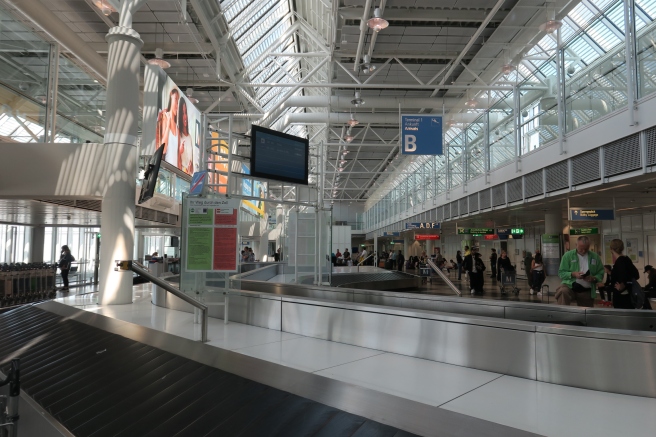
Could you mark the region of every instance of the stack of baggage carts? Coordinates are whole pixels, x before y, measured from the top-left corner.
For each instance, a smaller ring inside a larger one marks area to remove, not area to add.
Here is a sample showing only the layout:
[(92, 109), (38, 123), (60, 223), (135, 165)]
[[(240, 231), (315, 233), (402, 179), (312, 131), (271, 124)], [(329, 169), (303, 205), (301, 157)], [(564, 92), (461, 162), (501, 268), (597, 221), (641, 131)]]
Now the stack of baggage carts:
[(0, 265), (0, 308), (23, 304), (53, 298), (56, 294), (56, 287), (55, 283), (57, 266), (55, 264), (33, 263), (28, 264), (22, 263), (6, 264)]

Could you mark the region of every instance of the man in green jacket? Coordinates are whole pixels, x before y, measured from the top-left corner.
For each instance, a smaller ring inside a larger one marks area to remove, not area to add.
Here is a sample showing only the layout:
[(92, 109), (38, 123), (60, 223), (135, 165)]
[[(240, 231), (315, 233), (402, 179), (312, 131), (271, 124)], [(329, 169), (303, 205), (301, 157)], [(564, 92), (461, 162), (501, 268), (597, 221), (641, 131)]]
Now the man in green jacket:
[(559, 276), (562, 282), (556, 291), (556, 299), (559, 305), (568, 305), (575, 300), (578, 306), (587, 307), (593, 307), (594, 300), (596, 296), (596, 283), (603, 281), (604, 267), (600, 257), (595, 253), (589, 251), (590, 243), (589, 238), (585, 236), (580, 236), (577, 241), (576, 248), (565, 253), (561, 261), (559, 269)]

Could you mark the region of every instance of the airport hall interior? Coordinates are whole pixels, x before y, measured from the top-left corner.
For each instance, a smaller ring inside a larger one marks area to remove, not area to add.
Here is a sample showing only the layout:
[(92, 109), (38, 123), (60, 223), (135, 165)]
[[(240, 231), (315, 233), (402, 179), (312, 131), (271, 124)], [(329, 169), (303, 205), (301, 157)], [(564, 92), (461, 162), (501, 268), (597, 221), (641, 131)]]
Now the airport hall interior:
[(656, 0), (0, 0), (0, 305), (0, 437), (529, 437), (655, 437), (656, 425)]

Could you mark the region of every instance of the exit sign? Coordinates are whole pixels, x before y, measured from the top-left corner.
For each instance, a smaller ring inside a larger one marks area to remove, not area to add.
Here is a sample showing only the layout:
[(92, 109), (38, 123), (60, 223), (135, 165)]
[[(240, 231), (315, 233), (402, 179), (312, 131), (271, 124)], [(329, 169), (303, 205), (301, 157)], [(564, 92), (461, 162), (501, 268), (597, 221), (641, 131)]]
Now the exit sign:
[(524, 234), (524, 229), (522, 228), (511, 228), (511, 234), (522, 235)]

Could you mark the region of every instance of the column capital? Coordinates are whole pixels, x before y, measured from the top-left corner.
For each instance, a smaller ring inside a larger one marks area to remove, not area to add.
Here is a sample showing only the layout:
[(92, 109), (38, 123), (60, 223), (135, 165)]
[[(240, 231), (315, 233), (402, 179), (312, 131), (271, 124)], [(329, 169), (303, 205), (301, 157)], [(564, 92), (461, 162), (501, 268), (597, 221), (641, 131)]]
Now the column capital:
[(143, 45), (143, 41), (140, 37), (139, 33), (134, 30), (134, 29), (122, 26), (116, 26), (111, 28), (105, 38), (108, 43), (111, 43), (117, 40), (121, 40), (121, 39), (129, 41), (138, 46), (140, 50)]

